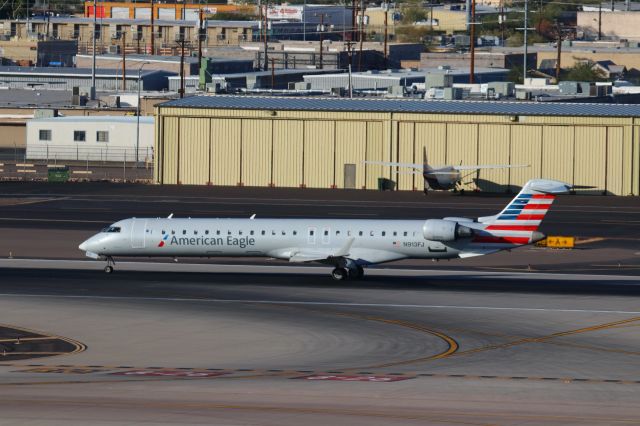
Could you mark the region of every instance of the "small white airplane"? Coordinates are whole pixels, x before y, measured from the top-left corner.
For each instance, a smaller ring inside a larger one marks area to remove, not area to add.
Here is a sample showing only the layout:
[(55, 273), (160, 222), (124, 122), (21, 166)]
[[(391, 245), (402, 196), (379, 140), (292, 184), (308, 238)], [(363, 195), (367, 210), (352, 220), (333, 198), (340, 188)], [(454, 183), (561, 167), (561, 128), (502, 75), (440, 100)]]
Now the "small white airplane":
[(546, 236), (537, 230), (557, 194), (567, 193), (571, 186), (562, 182), (551, 180), (535, 179), (528, 182), (514, 199), (497, 215), (473, 219), (447, 216), (443, 219), (414, 220), (309, 219), (255, 219), (255, 215), (247, 219), (196, 219), (160, 218), (131, 218), (114, 223), (78, 246), (90, 258), (108, 261), (104, 272), (113, 273), (114, 256), (165, 257), (207, 257), (226, 256), (271, 257), (296, 263), (315, 262), (334, 266), (331, 276), (336, 280), (363, 277), (365, 266), (409, 258), (438, 259), (464, 258), (485, 255), (537, 242)]
[(486, 169), (496, 169), (515, 168), (530, 167), (526, 165), (457, 165), (433, 166), (429, 165), (427, 159), (426, 148), (423, 147), (423, 163), (417, 163), (388, 162), (378, 161), (364, 161), (365, 164), (371, 164), (411, 169), (411, 171), (399, 173), (406, 174), (406, 173), (415, 174), (422, 174), (424, 179), (424, 191), (426, 195), (430, 189), (435, 190), (457, 190), (463, 179), (479, 170)]

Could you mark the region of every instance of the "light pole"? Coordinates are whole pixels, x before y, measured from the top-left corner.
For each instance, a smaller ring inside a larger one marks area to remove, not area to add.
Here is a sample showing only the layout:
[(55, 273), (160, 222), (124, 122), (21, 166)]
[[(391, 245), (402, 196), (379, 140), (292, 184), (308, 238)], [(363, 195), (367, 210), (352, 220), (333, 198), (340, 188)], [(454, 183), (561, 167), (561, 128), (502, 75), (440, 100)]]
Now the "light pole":
[(90, 96), (91, 100), (95, 100), (96, 94), (96, 38), (97, 16), (97, 2), (98, 1), (94, 0), (93, 5), (93, 13), (94, 17), (93, 26), (92, 54), (92, 67), (91, 92)]
[(142, 84), (141, 75), (142, 68), (150, 62), (143, 62), (140, 66), (138, 70), (138, 74), (137, 101), (137, 111), (136, 118), (137, 116), (136, 133), (136, 151), (135, 156), (136, 162), (136, 166), (138, 165), (139, 157), (139, 150), (140, 128), (140, 114), (141, 110), (140, 106), (141, 98), (141, 88)]

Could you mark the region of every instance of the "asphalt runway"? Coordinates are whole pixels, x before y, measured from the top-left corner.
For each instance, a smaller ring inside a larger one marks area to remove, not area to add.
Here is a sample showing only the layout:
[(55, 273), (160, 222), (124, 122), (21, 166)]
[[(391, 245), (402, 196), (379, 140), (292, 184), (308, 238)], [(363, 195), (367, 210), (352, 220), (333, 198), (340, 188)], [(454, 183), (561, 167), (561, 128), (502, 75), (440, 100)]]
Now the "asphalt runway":
[(346, 424), (351, 425), (545, 425), (640, 424), (640, 197), (567, 196), (558, 198), (542, 226), (545, 233), (579, 237), (577, 249), (563, 251), (528, 247), (484, 257), (443, 262), (408, 260), (368, 269), (365, 281), (333, 282), (326, 267), (292, 265), (267, 259), (208, 259), (173, 262), (161, 259), (118, 259), (114, 275), (102, 274), (103, 263), (84, 259), (76, 245), (105, 225), (132, 216), (247, 217), (254, 213), (264, 217), (426, 218), (494, 215), (509, 201), (510, 196), (394, 192), (81, 184), (63, 185), (19, 182), (0, 185), (0, 424), (106, 425), (143, 424), (306, 425)]
[(200, 265), (197, 272), (185, 272), (187, 265), (125, 264), (112, 276), (101, 273), (93, 262), (1, 261), (0, 323), (79, 342), (85, 348), (75, 353), (35, 359), (0, 362), (0, 424), (98, 424), (111, 425), (126, 424), (323, 425), (327, 424), (372, 425), (417, 424), (452, 425), (640, 424), (640, 277), (471, 272), (457, 276), (454, 271), (373, 270), (366, 281), (339, 283), (331, 282), (323, 268), (263, 267)]

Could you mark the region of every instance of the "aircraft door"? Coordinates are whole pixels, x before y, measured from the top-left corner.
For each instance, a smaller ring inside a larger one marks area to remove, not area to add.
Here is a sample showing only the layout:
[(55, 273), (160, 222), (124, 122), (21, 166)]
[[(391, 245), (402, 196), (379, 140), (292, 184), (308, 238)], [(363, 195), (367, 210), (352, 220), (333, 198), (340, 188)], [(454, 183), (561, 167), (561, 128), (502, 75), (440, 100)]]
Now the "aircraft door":
[(133, 219), (131, 231), (131, 248), (145, 248), (145, 241), (147, 224), (147, 220), (137, 219)]
[(308, 244), (315, 245), (316, 241), (316, 237), (317, 229), (314, 227), (309, 227), (308, 230)]
[(329, 244), (330, 242), (330, 228), (323, 228), (322, 235), (322, 244)]

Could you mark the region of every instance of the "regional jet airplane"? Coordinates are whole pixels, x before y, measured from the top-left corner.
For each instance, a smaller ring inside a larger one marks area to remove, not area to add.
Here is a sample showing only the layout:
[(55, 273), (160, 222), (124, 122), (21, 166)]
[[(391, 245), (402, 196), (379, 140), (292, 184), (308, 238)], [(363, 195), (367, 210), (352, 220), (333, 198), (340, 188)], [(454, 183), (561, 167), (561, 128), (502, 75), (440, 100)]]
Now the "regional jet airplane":
[(113, 256), (173, 257), (255, 256), (276, 258), (296, 263), (317, 262), (333, 266), (332, 277), (336, 280), (363, 278), (365, 266), (409, 258), (441, 259), (464, 258), (489, 254), (533, 243), (545, 237), (537, 230), (557, 194), (567, 193), (571, 186), (559, 181), (536, 179), (528, 182), (514, 199), (497, 215), (473, 219), (458, 217), (447, 217), (443, 219), (409, 220), (311, 219), (256, 219), (255, 215), (247, 219), (195, 219), (161, 218), (131, 218), (116, 222), (82, 243), (79, 247), (88, 257), (108, 261), (104, 272), (113, 273)]
[(417, 163), (386, 162), (380, 161), (364, 161), (365, 164), (373, 164), (387, 166), (398, 167), (412, 170), (408, 172), (401, 172), (399, 173), (422, 174), (424, 179), (424, 191), (426, 195), (430, 189), (435, 190), (457, 190), (465, 177), (478, 171), (484, 169), (496, 169), (515, 168), (530, 167), (527, 165), (466, 165), (468, 166), (459, 165), (431, 166), (427, 160), (426, 148), (423, 147), (423, 163)]

